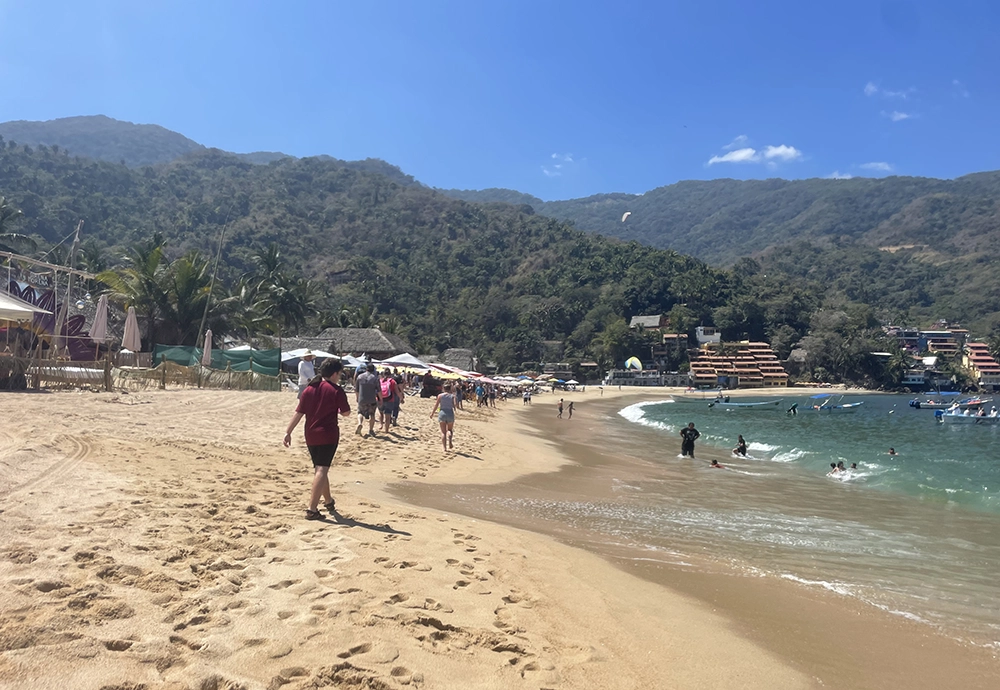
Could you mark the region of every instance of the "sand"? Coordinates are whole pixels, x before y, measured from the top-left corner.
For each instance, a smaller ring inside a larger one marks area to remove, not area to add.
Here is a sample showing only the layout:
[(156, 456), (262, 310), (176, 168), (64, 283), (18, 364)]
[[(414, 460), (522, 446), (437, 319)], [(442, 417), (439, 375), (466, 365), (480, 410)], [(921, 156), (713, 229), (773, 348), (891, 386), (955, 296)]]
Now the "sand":
[(815, 687), (815, 680), (757, 644), (704, 604), (617, 569), (603, 559), (529, 532), (406, 504), (385, 491), (393, 482), (503, 482), (526, 472), (555, 471), (567, 458), (524, 430), (520, 400), (496, 411), (460, 411), (455, 453), (442, 453), (429, 401), (412, 398), (405, 404), (400, 427), (389, 435), (361, 438), (348, 426), (331, 477), (339, 513), (320, 523), (303, 519), (311, 471), (299, 428), (292, 449), (281, 448), (281, 437), (296, 400), (289, 393), (180, 390), (134, 394), (76, 392), (0, 394), (0, 661), (0, 688), (189, 688), (197, 690), (232, 688), (586, 688)]

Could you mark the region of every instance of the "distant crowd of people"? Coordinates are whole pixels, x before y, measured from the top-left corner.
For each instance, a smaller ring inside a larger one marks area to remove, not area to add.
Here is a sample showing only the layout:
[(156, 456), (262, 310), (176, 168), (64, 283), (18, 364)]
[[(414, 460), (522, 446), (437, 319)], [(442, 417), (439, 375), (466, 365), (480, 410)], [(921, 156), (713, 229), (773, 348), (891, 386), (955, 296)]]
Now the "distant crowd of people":
[[(313, 353), (307, 350), (301, 358), (298, 368), (298, 406), (287, 427), (283, 442), (286, 447), (290, 446), (292, 433), (301, 420), (305, 418), (305, 439), (314, 467), (312, 490), (306, 519), (321, 520), (320, 501), (332, 514), (335, 510), (335, 502), (331, 494), (328, 473), (340, 441), (339, 417), (349, 417), (352, 412), (347, 392), (340, 384), (345, 371), (341, 360), (326, 359), (316, 373)], [(361, 435), (367, 424), (367, 436), (372, 437), (380, 432), (389, 433), (391, 428), (398, 425), (398, 419), (409, 389), (416, 395), (425, 387), (430, 391), (437, 391), (438, 381), (429, 371), (426, 375), (402, 373), (397, 369), (384, 368), (380, 373), (374, 363), (368, 362), (357, 366), (351, 376), (357, 408), (356, 434)], [(461, 410), (465, 400), (475, 400), (477, 407), (496, 407), (496, 400), (506, 401), (507, 395), (505, 388), (489, 383), (461, 381), (445, 382), (436, 396), (431, 418), (437, 415), (440, 427), (442, 447), (445, 452), (454, 448), (455, 410)]]

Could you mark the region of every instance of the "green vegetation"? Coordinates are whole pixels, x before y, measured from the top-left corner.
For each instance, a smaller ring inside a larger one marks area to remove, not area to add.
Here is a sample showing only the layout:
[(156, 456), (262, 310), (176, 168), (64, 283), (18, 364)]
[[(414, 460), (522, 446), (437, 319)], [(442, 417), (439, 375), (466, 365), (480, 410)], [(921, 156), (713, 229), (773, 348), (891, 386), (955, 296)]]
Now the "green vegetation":
[[(783, 358), (794, 346), (810, 349), (806, 370), (813, 376), (889, 385), (898, 378), (901, 362), (879, 363), (865, 353), (891, 347), (881, 336), (880, 323), (945, 317), (990, 326), (999, 289), (991, 257), (996, 250), (986, 218), (992, 206), (969, 191), (988, 189), (993, 176), (955, 181), (860, 180), (853, 209), (879, 220), (879, 242), (895, 242), (894, 251), (880, 251), (871, 234), (816, 236), (831, 227), (845, 227), (853, 221), (813, 212), (816, 228), (789, 207), (783, 214), (809, 237), (784, 244), (753, 228), (761, 252), (739, 258), (725, 271), (673, 251), (586, 233), (521, 203), (469, 203), (421, 186), (394, 166), (375, 160), (345, 162), (326, 157), (299, 159), (281, 157), (259, 165), (219, 150), (199, 149), (169, 163), (139, 169), (72, 156), (55, 146), (22, 146), (0, 139), (0, 190), (23, 215), (6, 223), (36, 241), (52, 262), (66, 261), (66, 251), (52, 249), (83, 218), (85, 239), (78, 262), (101, 276), (117, 302), (133, 304), (146, 317), (146, 340), (195, 345), (207, 297), (213, 294), (208, 323), (216, 334), (227, 332), (250, 338), (312, 334), (327, 326), (378, 326), (409, 338), (421, 352), (467, 346), (505, 370), (555, 355), (562, 361), (616, 362), (631, 354), (644, 355), (653, 343), (625, 326), (634, 314), (668, 313), (675, 330), (691, 334), (698, 323), (717, 325), (726, 339), (768, 339)], [(687, 183), (666, 188), (678, 214), (721, 232), (722, 222), (710, 212), (729, 191), (748, 204), (755, 193), (764, 195), (758, 213), (778, 218), (765, 204), (797, 190), (856, 181), (723, 182)], [(891, 210), (903, 201), (865, 202), (866, 195), (894, 189), (893, 184), (925, 194), (903, 214)], [(640, 216), (631, 195), (606, 195), (589, 204), (621, 226), (621, 206)], [(918, 218), (935, 217), (941, 241), (916, 243), (911, 234), (928, 231)], [(739, 225), (714, 240), (727, 253), (739, 242)], [(210, 282), (214, 258), (223, 227), (226, 231), (217, 284)], [(963, 205), (937, 187), (960, 184), (968, 191)], [(808, 208), (819, 202), (804, 197), (795, 203)]]

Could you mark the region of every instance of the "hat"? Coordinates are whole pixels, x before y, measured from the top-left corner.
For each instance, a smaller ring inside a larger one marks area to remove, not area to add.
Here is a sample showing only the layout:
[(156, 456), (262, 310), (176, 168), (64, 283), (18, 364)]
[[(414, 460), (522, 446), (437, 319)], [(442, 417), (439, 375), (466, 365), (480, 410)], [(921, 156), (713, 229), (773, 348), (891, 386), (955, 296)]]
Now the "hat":
[(306, 349), (304, 353), (302, 354), (302, 358), (310, 357), (314, 357), (315, 356), (313, 352), (311, 350), (307, 349)]

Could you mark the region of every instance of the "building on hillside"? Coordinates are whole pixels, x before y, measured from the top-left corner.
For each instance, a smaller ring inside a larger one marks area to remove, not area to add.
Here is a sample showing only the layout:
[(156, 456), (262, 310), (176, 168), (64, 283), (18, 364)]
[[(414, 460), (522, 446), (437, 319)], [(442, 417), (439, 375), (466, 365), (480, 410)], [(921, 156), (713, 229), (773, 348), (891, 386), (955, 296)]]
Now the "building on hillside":
[(962, 355), (962, 363), (970, 372), (980, 387), (995, 391), (1000, 389), (1000, 364), (990, 355), (988, 344), (980, 342), (967, 342)]
[(691, 369), (693, 382), (696, 387), (749, 388), (776, 387), (786, 387), (788, 382), (788, 375), (769, 345), (762, 342), (742, 341), (738, 343), (707, 343), (699, 350), (691, 354)]
[(609, 372), (601, 384), (609, 386), (662, 386), (685, 387), (689, 386), (691, 380), (689, 374), (678, 372), (663, 372), (655, 370), (614, 369)]
[(653, 315), (633, 316), (630, 321), (629, 328), (643, 330), (658, 330), (667, 327), (669, 320), (665, 315)]
[(696, 329), (696, 337), (699, 348), (700, 347), (706, 344), (717, 343), (721, 343), (721, 333), (713, 327), (703, 326), (698, 326)]
[(315, 339), (325, 342), (324, 349), (336, 354), (349, 354), (355, 356), (366, 355), (372, 359), (380, 360), (406, 353), (416, 355), (415, 351), (406, 340), (395, 334), (385, 333), (377, 328), (328, 328), (321, 332)]

